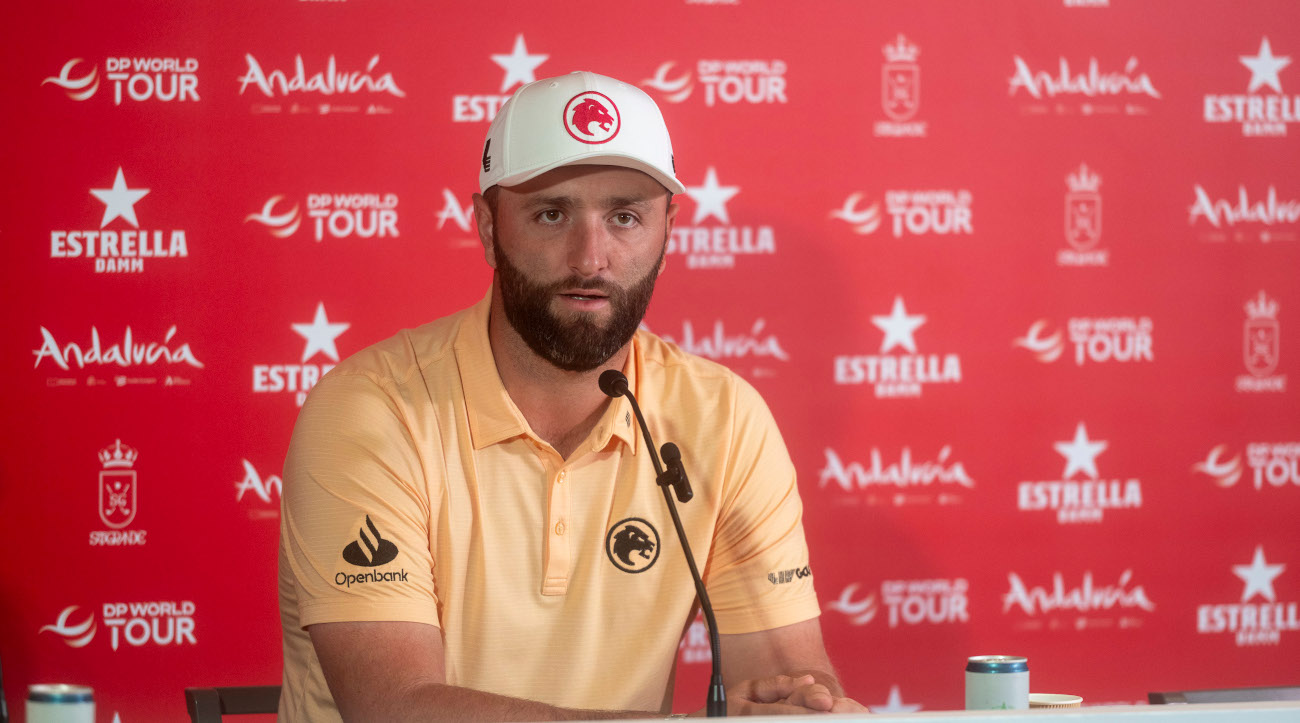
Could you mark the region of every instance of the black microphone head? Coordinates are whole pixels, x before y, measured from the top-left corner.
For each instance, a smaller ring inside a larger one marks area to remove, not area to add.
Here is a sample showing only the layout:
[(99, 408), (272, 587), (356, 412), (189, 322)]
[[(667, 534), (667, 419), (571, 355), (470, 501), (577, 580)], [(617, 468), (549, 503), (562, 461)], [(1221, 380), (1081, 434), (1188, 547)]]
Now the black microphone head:
[(598, 381), (599, 387), (602, 392), (611, 397), (619, 397), (625, 394), (628, 390), (628, 381), (624, 374), (617, 370), (613, 369), (609, 369), (601, 374)]
[(681, 462), (681, 454), (679, 448), (673, 443), (669, 442), (662, 445), (661, 452), (664, 462), (668, 464), (675, 464)]

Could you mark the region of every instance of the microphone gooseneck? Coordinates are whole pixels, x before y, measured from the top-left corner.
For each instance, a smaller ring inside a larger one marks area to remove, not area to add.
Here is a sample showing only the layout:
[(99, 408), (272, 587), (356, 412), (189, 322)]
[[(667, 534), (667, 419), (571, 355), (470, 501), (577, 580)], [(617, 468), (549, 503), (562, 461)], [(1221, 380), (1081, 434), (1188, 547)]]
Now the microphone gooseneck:
[(706, 707), (707, 717), (726, 717), (726, 695), (722, 677), (720, 641), (713, 609), (695, 562), (675, 504), (668, 488), (673, 487), (678, 499), (684, 503), (692, 498), (693, 494), (683, 466), (680, 451), (674, 443), (666, 443), (663, 447), (663, 457), (670, 467), (664, 469), (637, 401), (631, 392), (626, 377), (617, 370), (609, 369), (600, 375), (598, 383), (602, 392), (613, 398), (624, 396), (628, 399), (645, 440), (656, 475), (656, 480), (660, 487), (685, 555), (708, 630), (711, 648), (712, 671)]

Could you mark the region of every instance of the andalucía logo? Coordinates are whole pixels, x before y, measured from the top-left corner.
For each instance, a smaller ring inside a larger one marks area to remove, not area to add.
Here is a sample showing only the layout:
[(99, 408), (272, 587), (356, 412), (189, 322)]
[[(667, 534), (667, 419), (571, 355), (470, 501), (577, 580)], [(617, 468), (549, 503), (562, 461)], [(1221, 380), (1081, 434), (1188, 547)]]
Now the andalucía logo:
[(1274, 375), (1280, 359), (1280, 328), (1277, 318), (1279, 306), (1276, 300), (1268, 297), (1262, 289), (1256, 298), (1248, 301), (1244, 306), (1248, 316), (1244, 323), (1243, 360), (1249, 375), (1237, 376), (1236, 386), (1237, 392), (1262, 393), (1281, 393), (1286, 391), (1286, 375)]
[[(283, 483), (280, 476), (273, 474), (263, 477), (247, 459), (241, 459), (244, 476), (240, 481), (234, 483), (237, 503), (243, 502), (246, 494), (252, 493), (245, 505), (249, 507), (249, 516), (256, 519), (279, 518), (279, 504), (282, 493)], [(260, 505), (253, 500), (260, 501)]]
[[(1265, 481), (1271, 489), (1289, 486), (1300, 488), (1300, 442), (1252, 442), (1246, 446), (1246, 464), (1251, 468), (1253, 487), (1257, 491), (1263, 488)], [(1245, 471), (1240, 454), (1229, 457), (1230, 451), (1228, 445), (1221, 444), (1214, 447), (1204, 460), (1193, 465), (1192, 470), (1211, 477), (1219, 487), (1226, 488), (1236, 485)]]
[[(1232, 565), (1232, 571), (1244, 584), (1240, 603), (1199, 605), (1197, 609), (1197, 632), (1201, 634), (1232, 633), (1238, 647), (1280, 645), (1282, 631), (1300, 631), (1300, 602), (1279, 602), (1273, 582), (1286, 570), (1286, 564), (1278, 563), (1268, 564), (1261, 545), (1257, 545), (1250, 564)], [(1257, 596), (1263, 598), (1262, 602), (1252, 601)]]
[(284, 112), (283, 101), (293, 99), (286, 109), (292, 114), (363, 113), (367, 115), (391, 114), (394, 109), (382, 102), (407, 97), (391, 72), (381, 67), (380, 55), (374, 54), (362, 67), (349, 60), (340, 63), (332, 53), (323, 62), (317, 57), (307, 62), (300, 53), (294, 56), (292, 71), (268, 65), (268, 71), (252, 53), (245, 53), (247, 71), (238, 79), (240, 95), (261, 96), (267, 100), (252, 103), (251, 111), (256, 114), (272, 114)]
[[(110, 648), (116, 652), (124, 640), (130, 647), (195, 645), (195, 603), (187, 600), (178, 603), (170, 601), (103, 603), (102, 608), (103, 623), (110, 630)], [(86, 647), (94, 638), (98, 629), (93, 612), (80, 622), (70, 622), (80, 606), (73, 605), (63, 609), (54, 624), (41, 626), (39, 633), (52, 632), (69, 646), (79, 648)]]
[(289, 325), (295, 334), (303, 338), (305, 343), (299, 363), (275, 364), (255, 364), (252, 370), (252, 389), (254, 393), (293, 393), (298, 407), (306, 401), (307, 392), (332, 368), (334, 364), (307, 364), (319, 353), (336, 363), (340, 360), (335, 340), (350, 327), (349, 323), (329, 322), (323, 302), (319, 302), (313, 320), (308, 323), (293, 323)]
[[(1059, 480), (1043, 481), (1027, 481), (1019, 483), (1017, 498), (1018, 509), (1022, 511), (1054, 510), (1059, 524), (1101, 522), (1106, 509), (1140, 509), (1142, 505), (1141, 482), (1137, 479), (1100, 479), (1095, 458), (1108, 448), (1108, 442), (1103, 440), (1090, 440), (1083, 422), (1078, 422), (1073, 440), (1055, 442), (1053, 448), (1067, 460), (1063, 472)], [(1078, 481), (1071, 478), (1080, 473), (1086, 476), (1086, 480)]]
[[(703, 101), (706, 107), (713, 107), (719, 103), (729, 105), (787, 103), (786, 88), (786, 63), (782, 60), (739, 60), (701, 59), (696, 62), (696, 71)], [(689, 70), (684, 70), (678, 75), (674, 70), (676, 61), (668, 61), (659, 66), (654, 77), (642, 80), (641, 85), (659, 92), (668, 103), (682, 103), (692, 96), (696, 85)]]
[[(307, 216), (311, 219), (314, 240), (356, 238), (395, 238), (401, 236), (398, 227), (398, 196), (394, 193), (309, 193), (306, 197)], [(299, 228), (303, 219), (300, 203), (289, 206), (284, 195), (276, 194), (266, 201), (260, 212), (247, 215), (244, 223), (252, 221), (264, 226), (269, 234), (278, 238), (290, 238)]]
[[(696, 204), (690, 226), (676, 225), (667, 244), (667, 256), (683, 256), (688, 269), (734, 269), (737, 256), (776, 254), (775, 236), (771, 226), (732, 225), (726, 204), (742, 190), (739, 186), (724, 186), (720, 184), (716, 168), (709, 166), (702, 186), (686, 186), (686, 195)], [(711, 217), (718, 223), (707, 226), (700, 225)]]
[(503, 77), (497, 94), (457, 94), (452, 97), (452, 122), (490, 122), (510, 96), (514, 86), (535, 82), (537, 68), (549, 58), (549, 54), (529, 54), (523, 34), (516, 34), (512, 50), (508, 53), (489, 54), (490, 59), (503, 70)]
[(1293, 241), (1297, 239), (1296, 225), (1300, 218), (1300, 199), (1279, 199), (1277, 189), (1270, 184), (1262, 199), (1258, 194), (1252, 202), (1245, 185), (1238, 185), (1235, 201), (1224, 198), (1214, 198), (1199, 184), (1194, 184), (1194, 200), (1190, 208), (1189, 225), (1202, 229), (1200, 236), (1204, 241), (1223, 242), (1230, 240), (1240, 242), (1256, 237), (1263, 243), (1278, 241)]
[(1077, 171), (1066, 176), (1068, 191), (1065, 197), (1065, 237), (1071, 248), (1059, 250), (1057, 256), (1057, 265), (1080, 267), (1108, 265), (1109, 251), (1097, 248), (1102, 236), (1102, 199), (1098, 190), (1101, 183), (1100, 175), (1090, 170), (1085, 164), (1081, 164)]
[(437, 221), (437, 231), (451, 235), (447, 242), (449, 247), (465, 249), (469, 248), (478, 249), (481, 245), (474, 226), (473, 202), (462, 203), (455, 193), (449, 188), (444, 187), (442, 194), (442, 208), (435, 214)]
[(878, 137), (925, 137), (927, 130), (927, 122), (914, 120), (919, 109), (921, 96), (920, 69), (916, 61), (920, 51), (917, 46), (900, 33), (894, 42), (883, 46), (885, 61), (882, 66), (881, 102), (883, 111), (889, 120), (877, 120), (874, 126), (874, 135)]
[[(164, 102), (195, 102), (200, 100), (197, 89), (199, 64), (196, 58), (122, 57), (111, 57), (104, 60), (105, 77), (112, 85), (114, 105), (121, 105), (124, 97), (137, 102), (156, 100)], [(63, 65), (58, 75), (46, 77), (40, 85), (49, 84), (63, 89), (68, 97), (75, 101), (85, 101), (94, 96), (100, 88), (99, 67), (81, 58), (73, 58)]]
[[(879, 601), (885, 606), (890, 629), (906, 626), (957, 624), (969, 622), (968, 597), (969, 582), (964, 578), (950, 579), (900, 580), (883, 580), (879, 589)], [(845, 614), (852, 625), (861, 626), (870, 623), (879, 611), (876, 593), (870, 593), (863, 597), (858, 596), (859, 583), (854, 582), (845, 588), (839, 598), (827, 604), (827, 609)]]
[(1208, 94), (1204, 96), (1204, 121), (1208, 123), (1239, 123), (1243, 137), (1285, 137), (1287, 132), (1287, 124), (1300, 121), (1300, 95), (1288, 95), (1284, 93), (1279, 72), (1291, 64), (1290, 55), (1274, 56), (1268, 37), (1264, 36), (1255, 55), (1239, 55), (1237, 61), (1251, 73), (1246, 93), (1228, 94)]
[[(683, 320), (681, 334), (674, 336), (662, 333), (657, 334), (664, 340), (676, 344), (684, 351), (727, 364), (735, 368), (739, 360), (749, 360), (758, 363), (767, 361), (787, 362), (790, 358), (777, 336), (766, 329), (766, 320), (758, 317), (746, 332), (729, 333), (721, 319), (714, 321), (711, 327), (702, 325), (699, 332), (691, 320)], [(754, 377), (766, 377), (775, 376), (776, 372), (771, 366), (756, 366), (752, 369)], [(644, 323), (641, 328), (651, 330)], [(711, 333), (704, 331), (711, 328)]]
[[(1085, 362), (1098, 363), (1116, 362), (1120, 363), (1153, 361), (1153, 321), (1148, 317), (1113, 317), (1109, 318), (1083, 317), (1070, 318), (1067, 323), (1069, 338), (1074, 348), (1073, 358), (1077, 366), (1083, 366)], [(1061, 331), (1054, 328), (1047, 319), (1039, 319), (1032, 324), (1025, 336), (1015, 339), (1012, 345), (1029, 350), (1042, 363), (1051, 363), (1059, 359), (1066, 346)]]
[[(896, 296), (890, 314), (871, 316), (872, 323), (884, 333), (879, 355), (841, 355), (834, 358), (834, 379), (836, 384), (872, 384), (876, 398), (917, 398), (921, 396), (923, 386), (929, 384), (961, 383), (962, 379), (960, 356), (955, 353), (933, 354), (920, 354), (914, 338), (915, 331), (927, 321), (927, 315), (908, 314), (902, 296)], [(908, 354), (889, 354), (896, 347), (901, 347)]]
[[(1003, 597), (1003, 615), (1016, 609), (1027, 618), (1014, 626), (1018, 629), (1027, 630), (1043, 629), (1044, 625), (1039, 616), (1049, 616), (1049, 629), (1061, 629), (1066, 625), (1059, 615), (1063, 613), (1076, 616), (1070, 624), (1076, 631), (1091, 627), (1122, 628), (1139, 628), (1144, 622), (1143, 614), (1153, 612), (1156, 607), (1141, 584), (1133, 585), (1134, 573), (1130, 568), (1120, 574), (1116, 584), (1095, 584), (1092, 571), (1084, 571), (1080, 584), (1067, 589), (1064, 576), (1058, 571), (1053, 574), (1051, 588), (1036, 585), (1030, 586), (1015, 572), (1008, 573), (1009, 590)], [(1103, 612), (1112, 614), (1102, 618), (1095, 617)], [(1118, 621), (1112, 613), (1121, 613)]]
[(144, 545), (146, 541), (146, 530), (124, 530), (136, 517), (138, 505), (138, 474), (133, 468), (139, 454), (135, 448), (125, 445), (119, 439), (100, 450), (98, 457), (103, 469), (98, 474), (98, 511), (101, 521), (111, 529), (106, 531), (91, 531), (89, 541), (90, 546), (133, 546)]
[[(894, 239), (909, 236), (926, 236), (969, 235), (973, 233), (972, 220), (972, 193), (965, 189), (937, 189), (933, 190), (886, 190), (885, 195), (885, 208), (892, 221), (891, 229)], [(842, 207), (831, 212), (829, 217), (847, 222), (857, 235), (870, 235), (880, 227), (880, 205), (877, 201), (864, 208), (858, 208), (866, 194), (856, 191), (848, 197)]]
[[(84, 345), (73, 342), (61, 345), (52, 332), (44, 326), (39, 327), (42, 343), (33, 353), (36, 358), (34, 368), (38, 368), (46, 360), (65, 372), (80, 370), (102, 368), (103, 373), (123, 372), (113, 375), (112, 382), (90, 375), (86, 379), (87, 386), (99, 386), (112, 384), (116, 386), (159, 384), (159, 378), (129, 376), (124, 372), (135, 371), (137, 367), (152, 367), (160, 365), (186, 365), (193, 368), (203, 368), (204, 364), (196, 358), (188, 343), (176, 344), (177, 326), (171, 325), (160, 342), (139, 342), (130, 326), (126, 327), (121, 342), (106, 346), (102, 344), (97, 327), (91, 326), (89, 343)], [(74, 377), (47, 377), (47, 387), (75, 386), (79, 380)], [(190, 384), (190, 379), (169, 374), (162, 381), (162, 386), (181, 386)]]
[[(98, 230), (55, 230), (50, 232), (50, 257), (57, 259), (82, 258), (93, 259), (93, 270), (98, 273), (143, 273), (145, 259), (164, 258), (183, 258), (188, 256), (186, 232), (178, 229), (166, 230), (141, 230), (134, 205), (151, 192), (149, 188), (128, 188), (122, 167), (118, 167), (112, 188), (91, 188), (88, 192), (105, 206)], [(118, 219), (123, 220), (114, 229), (105, 228)], [(128, 223), (131, 229), (120, 228)]]
[(1091, 115), (1111, 114), (1144, 115), (1151, 113), (1146, 99), (1161, 99), (1161, 95), (1146, 72), (1139, 69), (1140, 61), (1131, 55), (1119, 69), (1107, 68), (1093, 55), (1085, 64), (1076, 64), (1072, 68), (1087, 66), (1085, 72), (1072, 69), (1071, 61), (1060, 56), (1055, 71), (1034, 68), (1019, 55), (1013, 55), (1013, 70), (1008, 87), (1009, 96), (1027, 95), (1023, 111), (1028, 114)]
[(868, 465), (857, 461), (844, 462), (834, 449), (825, 449), (826, 463), (819, 476), (819, 489), (824, 490), (831, 485), (847, 495), (847, 501), (860, 501), (872, 506), (889, 504), (895, 506), (936, 503), (940, 505), (960, 504), (963, 500), (962, 493), (974, 489), (975, 482), (966, 471), (961, 461), (952, 459), (951, 445), (944, 445), (933, 458), (914, 458), (910, 446), (903, 446), (896, 459), (891, 455), (887, 465), (881, 450), (874, 446), (870, 448)]

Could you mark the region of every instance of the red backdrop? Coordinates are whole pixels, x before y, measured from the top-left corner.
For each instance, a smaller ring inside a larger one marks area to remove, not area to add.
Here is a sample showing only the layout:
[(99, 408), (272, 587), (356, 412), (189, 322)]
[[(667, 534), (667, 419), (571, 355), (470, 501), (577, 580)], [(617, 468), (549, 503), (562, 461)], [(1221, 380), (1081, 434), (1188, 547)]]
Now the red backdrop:
[[(274, 579), (281, 463), (303, 391), (337, 360), (393, 333), (474, 303), (490, 281), (468, 215), (486, 121), (521, 81), (587, 68), (640, 84), (662, 104), (687, 192), (647, 327), (748, 377), (772, 405), (798, 469), (828, 646), (852, 695), (872, 706), (960, 708), (964, 657), (995, 652), (1029, 656), (1034, 690), (1082, 694), (1089, 702), (1138, 701), (1152, 688), (1295, 683), (1300, 644), (1300, 424), (1295, 391), (1300, 300), (1300, 63), (1300, 9), (1288, 2), (826, 2), (793, 14), (785, 2), (544, 3), (276, 2), (21, 4), (4, 24), (5, 72), (3, 356), (9, 455), (1, 465), (5, 550), (0, 578), (0, 653), (11, 703), (34, 681), (93, 684), (103, 720), (180, 719), (184, 685), (277, 683), (281, 662)], [(695, 630), (684, 642), (678, 708), (702, 706), (706, 650)]]

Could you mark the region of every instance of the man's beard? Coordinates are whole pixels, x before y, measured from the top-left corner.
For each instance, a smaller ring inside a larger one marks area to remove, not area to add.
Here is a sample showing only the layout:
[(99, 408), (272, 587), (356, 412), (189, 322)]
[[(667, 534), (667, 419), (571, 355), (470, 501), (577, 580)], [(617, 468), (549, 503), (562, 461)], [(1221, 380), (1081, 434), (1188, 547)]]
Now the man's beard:
[[(651, 298), (663, 253), (647, 275), (626, 288), (598, 279), (584, 279), (576, 275), (548, 284), (536, 284), (510, 262), (497, 237), (493, 228), (493, 240), (505, 316), (511, 325), (533, 352), (559, 369), (577, 372), (589, 371), (600, 367), (630, 340), (644, 316)], [(598, 290), (607, 296), (612, 311), (607, 326), (601, 327), (586, 314), (579, 311), (572, 320), (564, 320), (551, 312), (550, 305), (560, 291), (573, 289)]]

